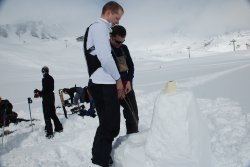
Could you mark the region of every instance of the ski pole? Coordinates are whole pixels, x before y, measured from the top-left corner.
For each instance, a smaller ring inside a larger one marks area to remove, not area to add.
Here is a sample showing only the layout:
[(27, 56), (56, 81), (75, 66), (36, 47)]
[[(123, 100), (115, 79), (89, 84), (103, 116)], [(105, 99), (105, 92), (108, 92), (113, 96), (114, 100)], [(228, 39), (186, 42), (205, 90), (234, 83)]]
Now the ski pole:
[(28, 102), (30, 115), (30, 119), (31, 123), (30, 126), (32, 126), (32, 130), (33, 132), (33, 127), (34, 123), (33, 125), (32, 120), (31, 112), (30, 105), (32, 102), (32, 100), (29, 96), (28, 98)]
[(4, 133), (5, 129), (4, 131), (6, 117), (7, 109), (7, 103), (4, 111), (3, 117), (4, 121), (3, 119), (2, 133), (2, 145), (3, 147), (3, 143), (5, 132)]

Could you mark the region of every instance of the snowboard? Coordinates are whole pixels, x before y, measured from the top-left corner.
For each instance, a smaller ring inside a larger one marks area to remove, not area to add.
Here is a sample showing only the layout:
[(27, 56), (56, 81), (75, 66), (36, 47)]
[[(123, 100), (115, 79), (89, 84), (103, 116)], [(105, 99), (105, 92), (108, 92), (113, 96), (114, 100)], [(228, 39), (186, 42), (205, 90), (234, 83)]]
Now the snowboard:
[(73, 114), (76, 113), (80, 112), (80, 111), (85, 109), (85, 106), (83, 105), (80, 106), (80, 105), (77, 106), (71, 109), (71, 111)]
[(67, 116), (67, 111), (65, 107), (64, 97), (63, 94), (63, 90), (61, 89), (59, 89), (59, 95), (61, 103), (63, 110), (65, 118), (69, 118)]

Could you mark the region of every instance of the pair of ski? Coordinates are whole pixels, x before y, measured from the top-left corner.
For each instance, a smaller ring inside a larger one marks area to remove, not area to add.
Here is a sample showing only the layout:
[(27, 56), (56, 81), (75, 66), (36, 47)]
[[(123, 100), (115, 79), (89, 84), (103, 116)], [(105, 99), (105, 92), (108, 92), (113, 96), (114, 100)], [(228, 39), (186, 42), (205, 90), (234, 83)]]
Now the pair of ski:
[[(5, 130), (5, 125), (2, 125), (2, 133), (0, 133), (0, 138), (2, 138), (2, 145), (3, 147), (4, 136), (6, 136), (13, 133), (13, 132), (17, 131), (17, 129), (15, 130)], [(16, 122), (15, 123), (16, 124), (23, 121), (26, 122), (32, 121), (31, 122), (35, 120), (39, 120), (38, 119), (34, 119), (30, 120), (30, 119), (17, 118)], [(33, 125), (35, 124), (32, 123), (28, 126), (32, 126), (32, 132), (33, 130)], [(12, 122), (10, 123), (14, 123), (15, 122)]]
[(0, 134), (0, 137), (6, 136), (13, 133), (14, 132), (18, 130), (15, 130), (11, 131), (13, 130), (6, 130)]

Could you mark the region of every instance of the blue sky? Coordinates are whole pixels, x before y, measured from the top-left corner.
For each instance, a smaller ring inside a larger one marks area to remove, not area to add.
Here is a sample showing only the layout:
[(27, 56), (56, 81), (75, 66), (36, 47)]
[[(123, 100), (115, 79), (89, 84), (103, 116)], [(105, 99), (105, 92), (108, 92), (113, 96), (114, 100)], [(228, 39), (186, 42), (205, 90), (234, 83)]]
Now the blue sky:
[[(250, 0), (196, 0), (182, 1), (184, 0), (139, 0), (116, 0), (125, 8), (125, 13), (120, 23), (126, 27), (128, 32), (128, 36), (139, 39), (146, 38), (149, 40), (158, 40), (161, 38), (167, 38), (168, 35), (178, 32), (195, 36), (204, 36), (229, 31), (243, 29), (250, 29)], [(108, 0), (4, 0), (6, 1), (0, 0), (0, 24), (19, 22), (27, 20), (42, 20), (51, 23), (57, 23), (61, 25), (73, 35), (83, 34), (85, 28), (100, 16), (102, 7)]]

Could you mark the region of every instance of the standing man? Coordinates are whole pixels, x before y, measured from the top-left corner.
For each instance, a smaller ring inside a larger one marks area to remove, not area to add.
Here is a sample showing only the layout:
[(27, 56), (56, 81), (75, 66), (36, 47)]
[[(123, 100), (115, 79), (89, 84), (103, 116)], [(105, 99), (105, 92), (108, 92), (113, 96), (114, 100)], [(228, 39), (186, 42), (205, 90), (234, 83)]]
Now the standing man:
[(112, 143), (115, 137), (119, 134), (120, 128), (120, 123), (119, 98), (124, 98), (124, 91), (121, 79), (114, 60), (111, 53), (111, 48), (109, 38), (111, 27), (118, 23), (122, 16), (124, 11), (121, 5), (114, 1), (110, 1), (103, 6), (101, 17), (95, 22), (87, 28), (84, 38), (84, 51), (87, 64), (88, 68), (89, 78), (90, 76), (89, 84), (89, 88), (90, 92), (94, 99), (99, 120), (99, 125), (96, 131), (92, 149), (92, 163), (99, 166), (106, 167), (113, 163), (110, 155), (112, 148)]
[(54, 134), (53, 135), (53, 130), (51, 122), (51, 118), (53, 120), (54, 124), (54, 131), (57, 132), (61, 132), (63, 131), (63, 127), (58, 118), (56, 114), (55, 106), (55, 102), (54, 89), (54, 80), (52, 76), (50, 75), (49, 74), (49, 68), (46, 66), (44, 66), (41, 71), (42, 71), (43, 76), (42, 83), (42, 91), (41, 91), (37, 89), (34, 90), (35, 96), (36, 97), (42, 97), (43, 101), (42, 102), (44, 118), (45, 122), (45, 126), (46, 136), (48, 139), (53, 138)]
[(124, 118), (126, 119), (126, 124), (127, 134), (136, 133), (138, 132), (138, 123), (139, 119), (138, 114), (138, 109), (134, 91), (133, 88), (132, 83), (134, 76), (134, 64), (130, 55), (130, 53), (127, 46), (122, 43), (125, 41), (126, 35), (126, 30), (123, 26), (117, 25), (112, 27), (112, 31), (110, 34), (110, 41), (112, 49), (112, 53), (121, 77), (122, 82), (125, 89), (125, 93), (126, 95), (124, 99), (120, 99), (120, 103), (124, 110), (123, 111)]

